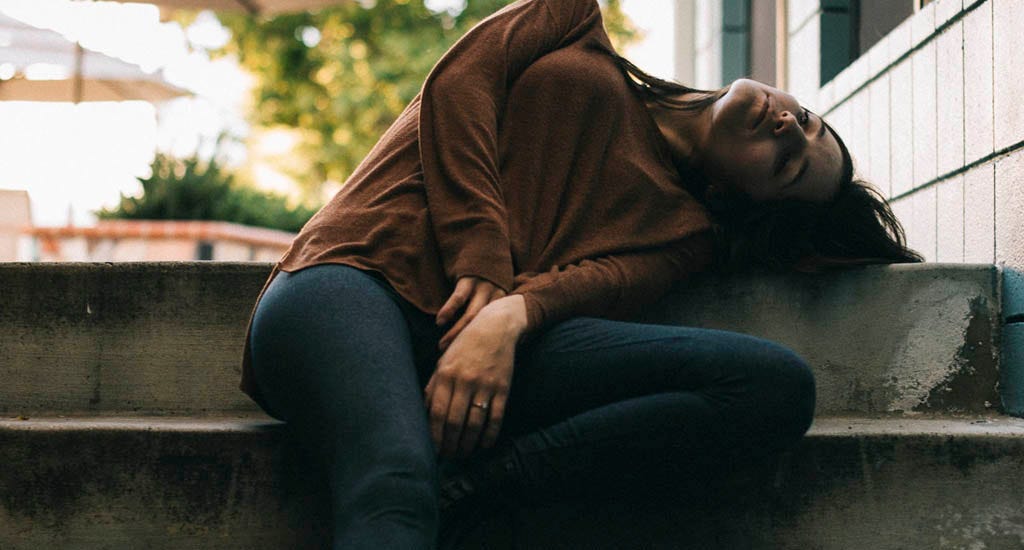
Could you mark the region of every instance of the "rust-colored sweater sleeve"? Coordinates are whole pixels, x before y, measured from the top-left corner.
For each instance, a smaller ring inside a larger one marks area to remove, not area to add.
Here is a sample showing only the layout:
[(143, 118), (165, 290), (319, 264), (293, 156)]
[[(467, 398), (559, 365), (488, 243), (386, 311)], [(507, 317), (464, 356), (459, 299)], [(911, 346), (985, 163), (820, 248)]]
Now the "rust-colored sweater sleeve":
[(706, 231), (691, 236), (669, 246), (584, 260), (575, 264), (559, 267), (543, 273), (524, 273), (517, 276), (513, 293), (524, 296), (528, 320), (527, 333), (571, 317), (582, 316), (625, 319), (640, 312), (641, 308), (658, 300), (670, 290), (673, 284), (682, 280), (689, 274), (705, 269), (712, 258), (712, 241), (710, 232)]
[(419, 122), (420, 152), (429, 215), (447, 277), (453, 281), (463, 276), (477, 276), (488, 280), (507, 291), (512, 288), (514, 275), (507, 217), (500, 184), (498, 161), (498, 126), (509, 88), (518, 76), (536, 59), (570, 41), (601, 20), (596, 0), (520, 0), (497, 12), (477, 25), (451, 48), (432, 70), (423, 87)]

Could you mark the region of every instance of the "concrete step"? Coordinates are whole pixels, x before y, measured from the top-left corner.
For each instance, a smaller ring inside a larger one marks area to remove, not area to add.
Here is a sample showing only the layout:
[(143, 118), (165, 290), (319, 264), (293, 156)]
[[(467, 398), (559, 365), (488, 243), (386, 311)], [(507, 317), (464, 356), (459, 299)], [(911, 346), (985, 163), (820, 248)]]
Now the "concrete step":
[[(1024, 420), (998, 416), (966, 418), (902, 418), (819, 418), (799, 447), (768, 468), (709, 495), (680, 494), (671, 499), (649, 501), (614, 498), (519, 508), (490, 520), (470, 535), (463, 548), (658, 548), (802, 550), (982, 548), (993, 550), (1024, 548)], [(102, 549), (143, 548), (278, 549), (320, 548), (325, 536), (323, 484), (312, 472), (299, 466), (281, 424), (255, 416), (203, 418), (117, 417), (4, 419), (0, 425), (0, 549), (21, 550), (44, 548)]]
[[(246, 321), (271, 264), (256, 263), (0, 264), (4, 304), (0, 311), (0, 414), (167, 414), (186, 415), (255, 412), (254, 406), (236, 388)], [(724, 280), (711, 278), (689, 281), (646, 313), (648, 321), (736, 330), (775, 339), (794, 348), (814, 365), (819, 386), (818, 415), (907, 411), (988, 413), (1000, 410), (998, 341), (1000, 325), (999, 273), (995, 265), (925, 264), (875, 267), (817, 276), (764, 276)]]

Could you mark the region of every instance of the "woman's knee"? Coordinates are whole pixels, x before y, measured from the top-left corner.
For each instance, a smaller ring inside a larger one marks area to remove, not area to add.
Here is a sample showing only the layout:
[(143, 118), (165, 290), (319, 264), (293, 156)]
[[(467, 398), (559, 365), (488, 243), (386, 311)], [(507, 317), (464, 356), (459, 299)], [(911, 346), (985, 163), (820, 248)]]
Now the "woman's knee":
[(375, 518), (381, 515), (394, 515), (413, 520), (434, 517), (437, 513), (438, 494), (436, 462), (430, 457), (422, 456), (423, 452), (391, 453), (392, 457), (377, 460), (349, 487), (340, 489), (351, 491), (351, 511), (365, 520)]
[(767, 405), (773, 409), (771, 416), (779, 420), (780, 434), (797, 439), (805, 433), (812, 423), (816, 402), (816, 385), (814, 375), (810, 365), (794, 351), (781, 345), (772, 343), (773, 350), (759, 372), (764, 376), (763, 387), (770, 390), (771, 399)]

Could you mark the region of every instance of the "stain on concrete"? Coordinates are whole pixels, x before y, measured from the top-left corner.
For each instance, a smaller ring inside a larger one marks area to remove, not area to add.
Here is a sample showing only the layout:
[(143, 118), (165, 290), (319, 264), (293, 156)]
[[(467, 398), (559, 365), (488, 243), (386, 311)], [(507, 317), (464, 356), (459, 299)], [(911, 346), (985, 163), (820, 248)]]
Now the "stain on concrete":
[(932, 388), (922, 403), (912, 409), (919, 412), (992, 412), (985, 404), (993, 406), (1000, 402), (998, 391), (999, 371), (994, 345), (994, 320), (990, 314), (987, 300), (983, 297), (975, 297), (970, 302), (970, 312), (962, 343), (954, 360), (955, 369), (939, 384)]

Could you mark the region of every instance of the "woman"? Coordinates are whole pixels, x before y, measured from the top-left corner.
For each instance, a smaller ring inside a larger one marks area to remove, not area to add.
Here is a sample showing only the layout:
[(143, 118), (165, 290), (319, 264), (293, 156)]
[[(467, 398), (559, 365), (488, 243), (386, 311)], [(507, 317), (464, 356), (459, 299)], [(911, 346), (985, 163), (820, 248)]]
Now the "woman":
[[(286, 421), (328, 472), (336, 548), (427, 548), (435, 544), (439, 526), (459, 510), (507, 497), (542, 498), (579, 494), (586, 489), (647, 491), (656, 481), (698, 479), (762, 460), (800, 439), (812, 420), (814, 379), (802, 359), (776, 343), (723, 331), (646, 325), (624, 321), (692, 273), (715, 267), (818, 269), (833, 265), (920, 260), (903, 246), (899, 226), (882, 200), (852, 178), (851, 158), (835, 132), (786, 93), (745, 79), (717, 92), (701, 92), (649, 77), (613, 53), (595, 0), (521, 0), (479, 23), (440, 60), (415, 98), (330, 203), (308, 222), (272, 273), (253, 313), (241, 387), (272, 415)], [(439, 460), (448, 472), (438, 483)]]

